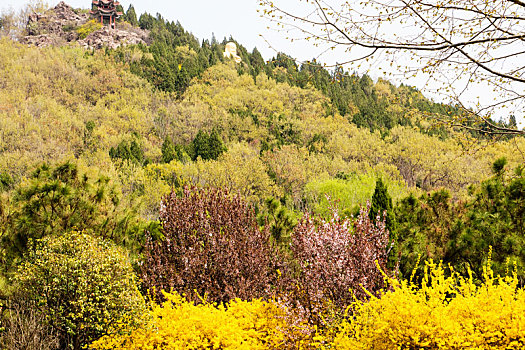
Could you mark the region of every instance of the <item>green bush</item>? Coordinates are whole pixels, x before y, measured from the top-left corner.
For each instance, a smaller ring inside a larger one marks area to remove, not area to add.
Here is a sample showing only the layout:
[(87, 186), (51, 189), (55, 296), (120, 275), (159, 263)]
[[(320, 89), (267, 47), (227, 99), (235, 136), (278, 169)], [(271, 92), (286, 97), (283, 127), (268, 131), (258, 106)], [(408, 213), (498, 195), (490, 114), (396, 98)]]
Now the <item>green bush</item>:
[(12, 280), (15, 286), (15, 298), (34, 302), (45, 316), (46, 322), (59, 333), (60, 349), (78, 349), (103, 335), (118, 323), (127, 322), (137, 319), (144, 310), (145, 303), (137, 288), (135, 275), (128, 258), (122, 249), (107, 241), (84, 233), (73, 232), (57, 236), (50, 236), (36, 242), (35, 249), (31, 249), (25, 262), (19, 266)]

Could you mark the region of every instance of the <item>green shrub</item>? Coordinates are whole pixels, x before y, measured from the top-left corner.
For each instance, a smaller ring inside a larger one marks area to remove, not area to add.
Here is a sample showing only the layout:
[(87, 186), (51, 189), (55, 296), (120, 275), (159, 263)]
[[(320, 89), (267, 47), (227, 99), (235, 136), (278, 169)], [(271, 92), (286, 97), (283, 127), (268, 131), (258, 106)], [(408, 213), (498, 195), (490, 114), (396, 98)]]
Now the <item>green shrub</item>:
[(12, 280), (16, 288), (15, 297), (20, 300), (27, 300), (36, 304), (45, 317), (48, 324), (58, 331), (61, 349), (71, 348), (78, 349), (101, 336), (118, 323), (129, 322), (137, 318), (145, 309), (144, 301), (138, 290), (134, 273), (128, 258), (122, 249), (107, 241), (84, 233), (72, 232), (57, 236), (50, 236), (36, 242), (35, 249), (31, 249), (24, 263), (19, 266)]

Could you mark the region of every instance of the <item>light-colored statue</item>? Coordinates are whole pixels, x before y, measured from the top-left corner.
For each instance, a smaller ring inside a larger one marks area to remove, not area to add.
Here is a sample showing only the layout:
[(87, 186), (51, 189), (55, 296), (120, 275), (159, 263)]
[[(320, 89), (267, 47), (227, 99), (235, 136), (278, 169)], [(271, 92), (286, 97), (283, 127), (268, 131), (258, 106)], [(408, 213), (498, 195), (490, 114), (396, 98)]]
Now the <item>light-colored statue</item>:
[(223, 53), (224, 57), (226, 57), (233, 58), (233, 59), (236, 63), (240, 63), (242, 59), (241, 58), (241, 57), (237, 55), (237, 48), (235, 43), (231, 42), (230, 42), (226, 44), (225, 48), (225, 52)]

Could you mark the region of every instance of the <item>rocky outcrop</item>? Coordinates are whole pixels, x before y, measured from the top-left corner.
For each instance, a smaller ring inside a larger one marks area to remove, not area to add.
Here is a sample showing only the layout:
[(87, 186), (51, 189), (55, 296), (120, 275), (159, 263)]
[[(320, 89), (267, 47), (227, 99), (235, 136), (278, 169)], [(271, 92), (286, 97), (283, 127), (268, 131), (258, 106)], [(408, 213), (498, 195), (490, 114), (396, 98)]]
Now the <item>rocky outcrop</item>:
[(112, 29), (108, 27), (105, 27), (100, 30), (94, 32), (84, 39), (77, 42), (85, 48), (92, 48), (99, 49), (104, 47), (108, 47), (114, 49), (120, 46), (130, 45), (142, 43), (146, 43), (147, 39), (147, 32), (133, 28), (133, 30)]
[(28, 19), (27, 28), (28, 35), (19, 40), (23, 43), (34, 46), (43, 47), (51, 45), (61, 45), (74, 42), (78, 42), (82, 47), (98, 49), (104, 47), (115, 48), (121, 46), (148, 42), (148, 32), (131, 26), (128, 24), (117, 24), (117, 29), (112, 29), (105, 27), (90, 34), (85, 39), (79, 40), (79, 35), (77, 29), (91, 20), (91, 16), (86, 11), (77, 11), (62, 1), (57, 6), (43, 14), (31, 14)]
[(43, 47), (50, 46), (52, 45), (57, 46), (61, 45), (65, 43), (64, 39), (58, 36), (46, 34), (41, 35), (27, 36), (23, 38), (22, 43), (32, 46)]
[(28, 36), (24, 37), (21, 41), (28, 44), (40, 46), (44, 46), (74, 41), (78, 38), (78, 34), (73, 29), (78, 27), (87, 22), (90, 18), (89, 14), (85, 13), (77, 13), (69, 6), (61, 1), (56, 7), (43, 14), (34, 13), (28, 16), (27, 29)]

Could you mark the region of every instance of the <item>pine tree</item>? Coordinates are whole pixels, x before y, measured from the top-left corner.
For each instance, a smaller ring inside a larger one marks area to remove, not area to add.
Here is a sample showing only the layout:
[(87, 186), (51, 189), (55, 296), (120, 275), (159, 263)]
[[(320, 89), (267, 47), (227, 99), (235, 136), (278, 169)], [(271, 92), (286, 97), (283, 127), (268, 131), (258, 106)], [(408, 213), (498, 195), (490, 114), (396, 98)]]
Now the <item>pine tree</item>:
[(28, 249), (29, 241), (76, 230), (114, 240), (118, 243), (131, 243), (140, 229), (135, 210), (120, 207), (120, 194), (107, 177), (90, 178), (88, 175), (80, 173), (76, 165), (67, 161), (54, 167), (44, 164), (33, 172), (28, 181), (21, 184), (15, 189), (10, 217), (4, 228), (6, 232), (2, 237), (1, 244), (5, 254), (5, 260), (2, 268), (6, 270), (18, 262)]
[[(449, 253), (444, 260), (461, 266), (469, 266), (476, 278), (482, 275), (486, 257), (491, 246), (493, 268), (496, 273), (504, 274), (507, 268), (511, 269), (513, 263), (517, 263), (517, 274), (523, 284), (525, 278), (525, 173), (522, 166), (516, 169), (514, 176), (508, 176), (505, 166), (507, 161), (504, 157), (494, 161), (493, 168), (494, 176), (471, 190), (475, 197), (468, 205), (469, 210), (463, 219), (461, 229), (452, 232), (449, 247)], [(507, 265), (508, 258), (511, 265)]]
[(378, 215), (382, 216), (385, 211), (386, 213), (386, 226), (388, 230), (392, 233), (395, 227), (395, 217), (393, 211), (392, 199), (388, 193), (387, 187), (383, 182), (381, 178), (376, 179), (376, 185), (374, 193), (372, 199), (371, 208), (369, 214), (370, 219), (374, 221)]
[(290, 240), (290, 235), (297, 223), (294, 213), (284, 206), (275, 198), (271, 197), (265, 201), (266, 207), (264, 212), (259, 214), (257, 218), (259, 225), (262, 226), (268, 225), (272, 236), (275, 241), (281, 244), (288, 244)]
[(164, 163), (168, 163), (177, 158), (175, 147), (175, 146), (169, 137), (166, 137), (162, 145), (161, 151), (162, 153), (162, 162)]
[(140, 144), (135, 138), (130, 141), (124, 140), (119, 143), (116, 148), (111, 146), (109, 154), (112, 159), (118, 159), (127, 160), (134, 163), (141, 165), (145, 165), (150, 162), (145, 158), (144, 153)]
[(124, 14), (124, 15), (118, 18), (117, 19), (118, 22), (122, 22), (120, 21), (125, 20), (125, 12), (122, 6), (122, 4), (121, 6), (120, 4), (116, 6), (116, 11)]
[(393, 269), (397, 263), (397, 242), (395, 231), (395, 216), (393, 210), (392, 199), (388, 193), (387, 188), (380, 177), (376, 181), (376, 185), (372, 200), (371, 207), (369, 213), (369, 218), (374, 223), (379, 215), (382, 218), (385, 214), (385, 226), (389, 233), (390, 242), (387, 248), (388, 260), (387, 264), (388, 268)]
[(138, 26), (138, 22), (136, 13), (134, 8), (133, 5), (130, 4), (127, 11), (125, 15), (125, 20), (129, 23), (134, 26)]
[(208, 140), (209, 148), (209, 153), (210, 159), (217, 159), (220, 155), (226, 151), (226, 147), (225, 147), (221, 138), (217, 130), (215, 129), (214, 129), (209, 136), (209, 142)]
[(191, 159), (196, 160), (199, 156), (204, 160), (216, 160), (220, 155), (226, 151), (226, 148), (223, 143), (217, 131), (214, 130), (209, 134), (201, 130), (197, 134), (192, 142), (193, 155)]

